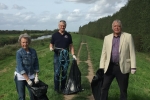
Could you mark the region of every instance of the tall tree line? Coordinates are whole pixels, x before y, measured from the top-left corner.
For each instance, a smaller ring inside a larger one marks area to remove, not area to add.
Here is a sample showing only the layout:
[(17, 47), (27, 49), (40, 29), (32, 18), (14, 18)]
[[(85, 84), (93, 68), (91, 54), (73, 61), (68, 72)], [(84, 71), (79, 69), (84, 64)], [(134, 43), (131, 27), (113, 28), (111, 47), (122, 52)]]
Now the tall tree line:
[(150, 9), (149, 4), (150, 6), (150, 0), (128, 0), (128, 3), (117, 12), (115, 13), (111, 16), (104, 17), (99, 19), (98, 20), (93, 22), (89, 22), (89, 23), (81, 27), (79, 27), (79, 33), (84, 35), (88, 35), (94, 37), (96, 37), (102, 39), (108, 34), (112, 33), (112, 24), (113, 20), (117, 19), (121, 20), (123, 27), (123, 31), (127, 32), (132, 34), (134, 39), (135, 45), (135, 47), (137, 51), (148, 52), (150, 51), (150, 31), (150, 27), (149, 29), (150, 23)]

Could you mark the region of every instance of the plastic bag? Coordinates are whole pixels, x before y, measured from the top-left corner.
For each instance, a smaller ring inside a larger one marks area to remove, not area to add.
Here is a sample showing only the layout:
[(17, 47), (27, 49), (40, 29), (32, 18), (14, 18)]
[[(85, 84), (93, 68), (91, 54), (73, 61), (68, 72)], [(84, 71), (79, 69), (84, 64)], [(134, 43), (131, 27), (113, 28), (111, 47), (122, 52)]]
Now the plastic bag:
[(77, 65), (77, 64), (76, 60), (73, 60), (70, 70), (67, 82), (64, 91), (63, 89), (63, 94), (68, 94), (66, 95), (76, 93), (81, 91), (82, 90), (81, 83), (81, 73)]
[(46, 95), (48, 87), (49, 86), (40, 80), (39, 81), (36, 85), (35, 83), (31, 88), (30, 86), (30, 89), (34, 95), (35, 96), (35, 100), (48, 100), (47, 96)]
[(104, 70), (102, 69), (98, 69), (95, 76), (93, 78), (91, 83), (92, 93), (94, 97), (95, 100), (100, 100), (101, 94), (101, 89), (103, 84), (104, 74)]

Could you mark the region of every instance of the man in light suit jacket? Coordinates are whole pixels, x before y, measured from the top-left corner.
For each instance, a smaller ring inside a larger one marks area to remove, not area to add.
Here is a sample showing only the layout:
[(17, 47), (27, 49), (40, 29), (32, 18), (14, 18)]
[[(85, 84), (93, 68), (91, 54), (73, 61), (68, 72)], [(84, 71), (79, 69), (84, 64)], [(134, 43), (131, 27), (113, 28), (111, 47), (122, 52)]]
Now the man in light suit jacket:
[(107, 100), (108, 98), (108, 94), (109, 88), (114, 78), (116, 78), (117, 81), (120, 89), (120, 100), (127, 100), (127, 92), (129, 75), (130, 71), (133, 75), (136, 71), (136, 61), (134, 43), (131, 34), (124, 32), (121, 31), (122, 27), (121, 21), (119, 20), (114, 20), (112, 24), (112, 27), (113, 33), (106, 36), (105, 36), (103, 45), (102, 52), (100, 60), (100, 69), (104, 69), (104, 79), (102, 88), (101, 92), (101, 96), (100, 100)]

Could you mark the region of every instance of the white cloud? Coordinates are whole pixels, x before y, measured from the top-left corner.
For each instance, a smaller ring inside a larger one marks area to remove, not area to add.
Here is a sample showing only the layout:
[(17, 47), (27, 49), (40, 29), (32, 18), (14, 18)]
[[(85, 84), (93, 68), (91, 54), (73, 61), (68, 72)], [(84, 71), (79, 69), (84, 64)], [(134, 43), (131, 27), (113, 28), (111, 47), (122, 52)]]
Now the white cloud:
[(7, 5), (6, 5), (2, 3), (0, 3), (0, 10), (4, 10), (8, 9)]
[(82, 16), (82, 15), (79, 9), (76, 9), (71, 13), (70, 14), (67, 18), (68, 21), (75, 21), (79, 20)]
[(58, 4), (62, 4), (62, 0), (55, 0), (55, 3)]
[(18, 6), (17, 4), (14, 4), (12, 8), (15, 9), (19, 10), (26, 9), (26, 8), (22, 6)]
[(119, 11), (119, 9), (125, 5), (125, 0), (117, 0), (115, 3), (114, 0), (100, 0), (98, 1), (97, 1), (93, 7), (91, 7), (86, 15), (86, 19), (89, 20), (93, 21), (98, 19), (102, 17), (104, 17), (110, 15), (111, 15), (117, 11)]
[(42, 17), (39, 22), (44, 22), (42, 23), (49, 21), (50, 19), (50, 17), (48, 16), (44, 16), (46, 17)]
[(57, 15), (56, 18), (57, 19), (59, 20), (63, 18), (63, 15), (61, 13)]
[[(119, 9), (125, 5), (128, 0), (44, 0), (44, 2), (41, 2), (41, 0), (31, 0), (14, 0), (15, 5), (14, 3), (9, 0), (0, 0), (0, 10), (1, 11), (0, 16), (0, 30), (5, 30), (13, 29), (13, 30), (17, 29), (21, 30), (22, 29), (32, 29), (43, 30), (48, 29), (52, 30), (58, 28), (58, 24), (59, 20), (66, 20), (67, 22), (67, 30), (70, 31), (78, 31), (78, 28), (81, 26), (93, 21), (98, 20), (98, 19), (106, 16), (111, 15), (116, 12), (120, 10)], [(12, 7), (13, 9), (8, 9), (8, 8)], [(7, 10), (3, 10), (3, 9), (7, 9)], [(17, 9), (18, 10), (14, 10), (14, 9)]]
[(98, 0), (63, 0), (69, 2), (70, 2), (83, 3), (89, 4), (94, 3), (97, 1), (100, 1)]
[(41, 13), (38, 18), (38, 22), (40, 23), (44, 23), (50, 21), (51, 17), (51, 15), (49, 11), (45, 11)]
[(95, 14), (99, 13), (99, 14), (103, 13), (107, 13), (106, 10), (107, 12), (109, 8), (110, 13), (113, 9), (111, 8), (115, 5), (113, 3), (109, 2), (106, 0), (101, 0), (97, 2), (89, 11), (91, 13), (97, 13)]
[(27, 25), (31, 25), (36, 23), (36, 19), (37, 19), (34, 14), (35, 13), (29, 13), (31, 12), (27, 13), (23, 13), (9, 14), (0, 14), (0, 17), (1, 21), (0, 19), (0, 25), (7, 24), (12, 25), (13, 28), (15, 25), (22, 25), (26, 24)]
[(56, 19), (59, 20), (67, 20), (67, 15), (68, 17), (69, 12), (65, 10), (61, 11), (57, 16), (56, 14)]

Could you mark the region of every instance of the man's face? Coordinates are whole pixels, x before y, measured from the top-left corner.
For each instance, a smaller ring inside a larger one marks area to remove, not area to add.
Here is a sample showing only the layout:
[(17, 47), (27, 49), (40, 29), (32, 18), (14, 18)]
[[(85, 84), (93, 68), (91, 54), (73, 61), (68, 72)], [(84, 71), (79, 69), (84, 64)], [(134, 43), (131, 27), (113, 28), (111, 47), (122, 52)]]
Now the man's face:
[(112, 28), (114, 33), (117, 34), (121, 33), (121, 26), (118, 22), (114, 22)]
[(61, 22), (59, 24), (59, 30), (63, 32), (64, 30), (65, 32), (66, 24), (62, 22)]

